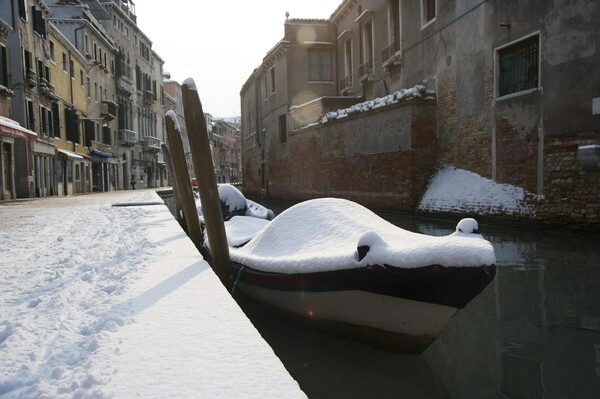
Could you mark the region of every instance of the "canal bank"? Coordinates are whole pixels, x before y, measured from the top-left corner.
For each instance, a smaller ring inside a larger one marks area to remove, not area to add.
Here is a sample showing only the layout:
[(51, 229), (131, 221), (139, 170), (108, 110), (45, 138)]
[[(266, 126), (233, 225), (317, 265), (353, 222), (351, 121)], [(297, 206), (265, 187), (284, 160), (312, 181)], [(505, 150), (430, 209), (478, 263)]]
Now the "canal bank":
[(88, 397), (121, 398), (207, 397), (284, 398), (306, 397), (280, 361), (240, 309), (154, 191), (140, 190), (11, 202), (0, 207), (0, 397)]

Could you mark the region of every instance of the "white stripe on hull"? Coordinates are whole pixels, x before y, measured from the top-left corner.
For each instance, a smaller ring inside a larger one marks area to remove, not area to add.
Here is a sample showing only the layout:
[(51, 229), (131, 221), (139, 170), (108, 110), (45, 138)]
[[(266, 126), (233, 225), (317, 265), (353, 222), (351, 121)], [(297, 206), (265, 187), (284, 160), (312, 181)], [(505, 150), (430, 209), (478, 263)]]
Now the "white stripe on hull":
[(312, 318), (375, 328), (386, 331), (420, 337), (429, 337), (435, 339), (440, 333), (458, 309), (453, 307), (410, 300), (355, 290), (320, 292), (288, 291), (275, 290), (254, 286), (241, 282), (239, 288), (243, 293), (260, 302), (295, 314)]

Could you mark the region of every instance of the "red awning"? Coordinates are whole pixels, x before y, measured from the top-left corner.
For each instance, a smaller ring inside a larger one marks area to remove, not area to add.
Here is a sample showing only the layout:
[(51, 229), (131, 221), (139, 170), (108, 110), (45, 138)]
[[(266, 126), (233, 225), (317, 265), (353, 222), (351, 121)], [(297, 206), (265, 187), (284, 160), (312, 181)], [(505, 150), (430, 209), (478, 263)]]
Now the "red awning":
[(31, 130), (21, 127), (19, 123), (11, 119), (4, 117), (0, 117), (0, 134), (12, 137), (35, 141), (37, 138), (37, 134)]

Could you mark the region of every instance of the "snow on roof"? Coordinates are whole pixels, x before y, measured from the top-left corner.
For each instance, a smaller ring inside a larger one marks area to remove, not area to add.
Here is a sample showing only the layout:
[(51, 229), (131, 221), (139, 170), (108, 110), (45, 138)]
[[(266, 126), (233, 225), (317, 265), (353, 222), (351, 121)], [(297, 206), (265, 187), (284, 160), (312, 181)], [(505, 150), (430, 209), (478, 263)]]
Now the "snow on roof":
[[(283, 212), (256, 234), (254, 238), (243, 247), (230, 249), (231, 260), (259, 270), (286, 273), (298, 273), (336, 270), (386, 264), (397, 267), (412, 268), (431, 265), (454, 266), (472, 266), (491, 265), (495, 263), (495, 258), (493, 246), (478, 234), (463, 233), (458, 231), (447, 237), (436, 237), (410, 232), (393, 225), (366, 208), (349, 200), (330, 198), (323, 198), (303, 202), (292, 207)], [(357, 246), (367, 243), (371, 247), (365, 258), (359, 261), (357, 254)]]
[(418, 210), (429, 211), (486, 214), (534, 214), (534, 207), (527, 203), (527, 198), (536, 198), (534, 194), (528, 192), (522, 188), (506, 184), (500, 184), (469, 171), (449, 166), (444, 166), (436, 172), (430, 181), (427, 189), (418, 206)]

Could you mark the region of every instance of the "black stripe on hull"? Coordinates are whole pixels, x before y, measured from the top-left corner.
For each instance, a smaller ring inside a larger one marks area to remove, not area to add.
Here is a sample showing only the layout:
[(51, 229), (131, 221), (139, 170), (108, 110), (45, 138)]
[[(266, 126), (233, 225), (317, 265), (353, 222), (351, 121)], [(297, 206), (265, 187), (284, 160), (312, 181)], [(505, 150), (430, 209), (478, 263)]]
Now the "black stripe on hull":
[[(385, 266), (372, 266), (361, 268), (312, 273), (288, 274), (265, 272), (248, 267), (244, 267), (241, 276), (241, 281), (253, 285), (274, 290), (318, 292), (329, 291), (357, 290), (395, 297), (459, 308), (463, 308), (485, 288), (493, 279), (496, 273), (495, 266), (465, 267), (443, 267), (437, 265), (410, 269)], [(235, 263), (235, 274), (239, 272), (240, 265)]]

